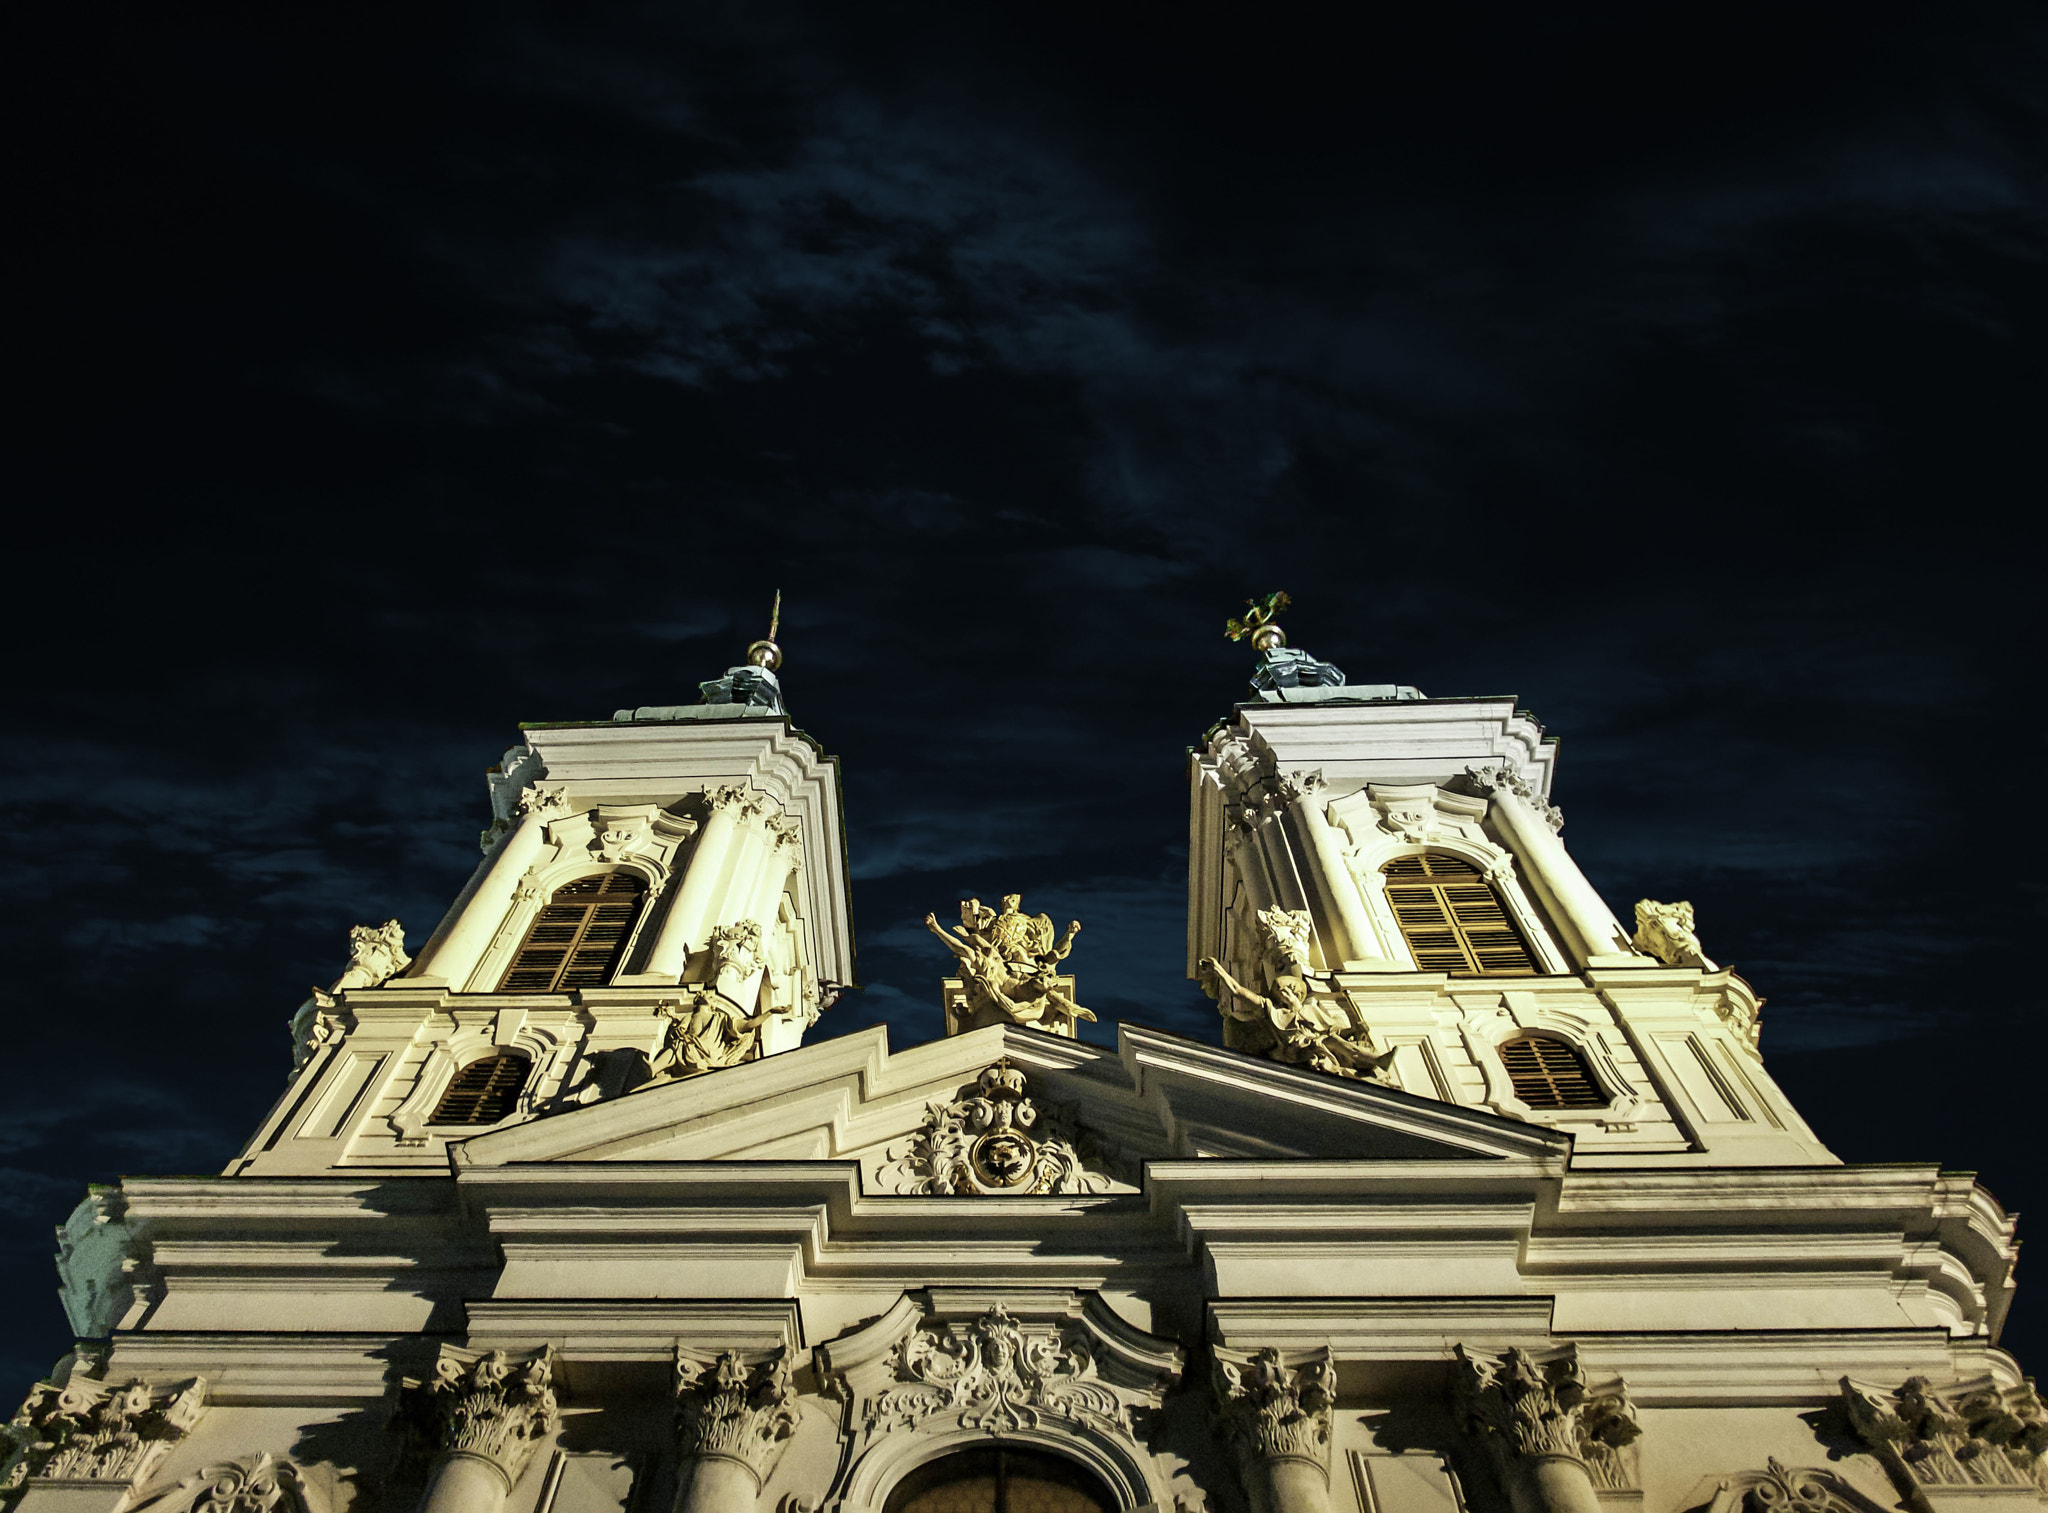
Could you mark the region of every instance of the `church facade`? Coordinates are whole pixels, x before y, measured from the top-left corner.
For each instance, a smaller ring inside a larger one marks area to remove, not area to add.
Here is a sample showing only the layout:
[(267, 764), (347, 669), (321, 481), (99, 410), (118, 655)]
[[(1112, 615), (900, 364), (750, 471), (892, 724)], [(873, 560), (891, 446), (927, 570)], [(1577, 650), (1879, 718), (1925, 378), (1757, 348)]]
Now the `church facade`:
[(0, 1495), (16, 1513), (1365, 1513), (1999, 1513), (2048, 1507), (2048, 1411), (1996, 1340), (2013, 1292), (2014, 1224), (1970, 1178), (1934, 1167), (1844, 1165), (1813, 1136), (1759, 1056), (1756, 992), (1704, 954), (1688, 905), (1643, 900), (1621, 920), (1572, 861), (1550, 793), (1557, 746), (1515, 702), (1361, 685), (1284, 642), (1267, 603), (1236, 624), (1259, 652), (1251, 691), (1191, 754), (1187, 972), (1219, 1006), (1213, 1039), (1118, 1025), (1114, 1047), (1079, 1041), (1086, 982), (1068, 969), (1076, 932), (1005, 898), (932, 919), (947, 1034), (898, 1048), (882, 1028), (804, 1042), (856, 974), (837, 764), (784, 713), (772, 639), (688, 704), (528, 729), (488, 779), (492, 814), (477, 872), (415, 956), (396, 924), (354, 931), (350, 967), (292, 1020), (296, 1067), (284, 1097), (220, 1177), (137, 1177), (89, 1195), (59, 1234), (62, 1291), (79, 1343), (8, 1425)]

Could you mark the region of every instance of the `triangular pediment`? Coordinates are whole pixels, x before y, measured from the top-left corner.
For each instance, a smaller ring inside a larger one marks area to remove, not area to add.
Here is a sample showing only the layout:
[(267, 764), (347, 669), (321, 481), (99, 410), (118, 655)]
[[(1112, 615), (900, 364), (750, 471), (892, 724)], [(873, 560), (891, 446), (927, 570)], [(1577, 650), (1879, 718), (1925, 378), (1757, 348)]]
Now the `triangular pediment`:
[[(484, 1134), (450, 1148), (458, 1167), (562, 1162), (856, 1161), (869, 1193), (956, 1190), (913, 1181), (936, 1145), (941, 1163), (990, 1132), (1006, 1096), (1029, 1099), (1026, 1128), (1039, 1149), (1057, 1141), (1072, 1149), (1056, 1159), (1076, 1169), (1061, 1191), (1134, 1191), (1147, 1161), (1209, 1156), (1248, 1160), (1425, 1160), (1557, 1157), (1569, 1150), (1567, 1137), (1486, 1113), (1264, 1060), (1157, 1031), (1123, 1025), (1115, 1050), (1001, 1025), (892, 1052), (883, 1026), (693, 1078), (647, 1085), (623, 1096)], [(1000, 1159), (975, 1168), (991, 1183), (1005, 1175)]]

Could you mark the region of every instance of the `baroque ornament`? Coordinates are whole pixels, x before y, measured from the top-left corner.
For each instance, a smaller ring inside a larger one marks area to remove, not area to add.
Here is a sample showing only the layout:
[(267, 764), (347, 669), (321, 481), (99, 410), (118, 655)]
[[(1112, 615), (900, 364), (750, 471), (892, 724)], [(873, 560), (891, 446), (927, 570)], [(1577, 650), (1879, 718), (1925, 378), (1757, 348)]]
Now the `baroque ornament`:
[(963, 1030), (998, 1023), (1018, 1024), (1073, 1039), (1077, 1020), (1095, 1021), (1096, 1015), (1076, 1003), (1067, 987), (1060, 982), (1059, 967), (1070, 952), (1081, 923), (1073, 920), (1064, 936), (1057, 938), (1048, 915), (1027, 916), (1020, 911), (1021, 895), (1005, 895), (1000, 914), (973, 897), (961, 903), (961, 925), (957, 931), (940, 927), (933, 913), (925, 917), (926, 926), (958, 957), (966, 1011)]
[(211, 1465), (183, 1479), (164, 1502), (184, 1505), (188, 1513), (307, 1513), (313, 1507), (302, 1471), (290, 1460), (279, 1461), (266, 1451), (248, 1460)]
[(1129, 1427), (1127, 1410), (1115, 1392), (1098, 1380), (1088, 1338), (1080, 1329), (1026, 1326), (998, 1303), (961, 1329), (926, 1323), (906, 1336), (899, 1349), (899, 1385), (880, 1394), (870, 1405), (867, 1426), (870, 1432), (912, 1428), (939, 1413), (957, 1415), (960, 1426), (997, 1435), (1035, 1429), (1047, 1418), (1085, 1425)]
[(1111, 1152), (1099, 1149), (1077, 1122), (1071, 1105), (1036, 1103), (1029, 1097), (1025, 1075), (1002, 1058), (979, 1074), (974, 1091), (951, 1102), (929, 1104), (922, 1129), (910, 1139), (887, 1149), (877, 1182), (887, 1192), (903, 1195), (1082, 1194), (1107, 1192), (1112, 1178), (1085, 1165), (1121, 1167)]
[(548, 1348), (517, 1354), (500, 1351), (477, 1353), (444, 1345), (429, 1379), (408, 1385), (401, 1396), (400, 1420), (421, 1447), (442, 1453), (477, 1457), (496, 1467), (509, 1488), (518, 1481), (537, 1445), (552, 1436), (558, 1424), (558, 1409), (552, 1386), (552, 1361)]
[(1892, 1391), (1841, 1378), (1842, 1399), (1853, 1426), (1882, 1460), (1902, 1490), (1989, 1487), (2031, 1489), (2048, 1495), (2048, 1410), (2030, 1382), (2003, 1389), (1989, 1375), (1942, 1387), (1916, 1375)]
[(663, 1000), (657, 1007), (668, 1022), (661, 1045), (651, 1060), (651, 1069), (657, 1080), (685, 1077), (758, 1059), (760, 1052), (760, 1031), (772, 1016), (770, 1008), (748, 1015), (731, 999), (710, 985), (685, 986), (683, 997)]
[(205, 1402), (205, 1380), (197, 1377), (170, 1388), (154, 1388), (137, 1379), (117, 1387), (75, 1376), (63, 1384), (38, 1383), (6, 1429), (11, 1454), (0, 1480), (0, 1491), (20, 1485), (27, 1478), (140, 1483), (147, 1477), (170, 1448), (196, 1424)]
[(1277, 1459), (1306, 1460), (1327, 1474), (1336, 1388), (1335, 1370), (1326, 1347), (1291, 1369), (1278, 1349), (1268, 1347), (1247, 1355), (1216, 1348), (1212, 1354), (1211, 1382), (1219, 1425), (1225, 1431), (1248, 1485), (1258, 1467)]
[(1635, 905), (1636, 926), (1633, 942), (1636, 948), (1668, 966), (1696, 968), (1707, 971), (1718, 970), (1714, 962), (1704, 956), (1695, 928), (1694, 911), (1689, 900), (1666, 904), (1645, 898)]
[(1472, 1353), (1459, 1344), (1455, 1382), (1458, 1408), (1469, 1432), (1481, 1438), (1502, 1469), (1530, 1457), (1562, 1456), (1583, 1461), (1596, 1487), (1625, 1491), (1633, 1487), (1633, 1471), (1619, 1453), (1642, 1433), (1624, 1386), (1618, 1379), (1602, 1390), (1593, 1390), (1582, 1373), (1576, 1345), (1539, 1355), (1517, 1347), (1498, 1356)]
[(1249, 986), (1230, 973), (1216, 957), (1200, 960), (1203, 988), (1218, 1005), (1223, 1018), (1223, 1039), (1225, 1047), (1355, 1080), (1388, 1081), (1394, 1052), (1374, 1052), (1365, 1026), (1338, 1023), (1324, 1015), (1312, 1001), (1309, 947), (1313, 922), (1307, 910), (1261, 909), (1255, 918), (1262, 947), (1259, 964), (1262, 987)]
[(765, 1484), (800, 1421), (786, 1345), (758, 1364), (749, 1365), (738, 1352), (728, 1351), (709, 1358), (678, 1349), (676, 1363), (676, 1437), (679, 1456), (686, 1459), (725, 1458), (744, 1464), (758, 1485)]
[(1526, 779), (1511, 765), (1503, 763), (1472, 766), (1467, 769), (1467, 781), (1481, 794), (1492, 796), (1511, 794), (1519, 798), (1546, 823), (1553, 832), (1561, 832), (1563, 821), (1562, 809), (1543, 799)]

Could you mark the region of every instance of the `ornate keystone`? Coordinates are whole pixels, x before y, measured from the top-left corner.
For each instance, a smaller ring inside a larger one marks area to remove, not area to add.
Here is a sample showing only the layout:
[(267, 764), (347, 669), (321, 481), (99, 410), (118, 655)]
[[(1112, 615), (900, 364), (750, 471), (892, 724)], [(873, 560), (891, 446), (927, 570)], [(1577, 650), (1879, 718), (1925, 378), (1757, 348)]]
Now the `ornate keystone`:
[(443, 1345), (429, 1380), (408, 1384), (401, 1398), (401, 1415), (424, 1446), (447, 1459), (465, 1459), (489, 1465), (502, 1478), (506, 1492), (518, 1481), (538, 1444), (554, 1434), (559, 1418), (552, 1384), (552, 1356), (547, 1347), (517, 1354), (498, 1351), (480, 1353)]
[(266, 1451), (244, 1460), (212, 1464), (181, 1480), (167, 1501), (174, 1503), (189, 1497), (188, 1513), (308, 1513), (315, 1503), (309, 1496), (303, 1472), (290, 1460), (278, 1460)]
[(1631, 1490), (1634, 1472), (1619, 1452), (1641, 1435), (1633, 1407), (1619, 1378), (1598, 1391), (1587, 1383), (1574, 1345), (1538, 1355), (1516, 1347), (1499, 1356), (1472, 1354), (1459, 1344), (1455, 1383), (1458, 1408), (1468, 1430), (1484, 1441), (1513, 1490), (1513, 1472), (1521, 1462), (1560, 1458), (1582, 1463), (1594, 1487)]
[(961, 1427), (998, 1435), (1037, 1428), (1042, 1418), (1129, 1427), (1128, 1409), (1115, 1392), (1096, 1378), (1095, 1363), (1087, 1334), (1079, 1328), (1041, 1328), (1022, 1323), (998, 1303), (962, 1328), (927, 1323), (907, 1336), (900, 1347), (899, 1376), (906, 1384), (884, 1392), (870, 1404), (868, 1426), (871, 1431), (914, 1427), (936, 1414), (952, 1415)]
[(1842, 1398), (1852, 1424), (1907, 1494), (1957, 1488), (2004, 1487), (2048, 1492), (2048, 1410), (2030, 1382), (2003, 1389), (1989, 1375), (1939, 1388), (1924, 1377), (1911, 1377), (1894, 1391), (1841, 1378)]
[(727, 1351), (709, 1358), (678, 1349), (676, 1364), (676, 1430), (678, 1454), (686, 1460), (724, 1459), (744, 1466), (754, 1479), (756, 1493), (765, 1484), (799, 1423), (786, 1345), (762, 1362), (750, 1366), (737, 1351)]
[(931, 1102), (921, 1131), (889, 1149), (876, 1181), (883, 1190), (900, 1195), (963, 1194), (1075, 1194), (1107, 1192), (1113, 1177), (1129, 1179), (1130, 1173), (1111, 1148), (1103, 1148), (1080, 1126), (1072, 1104), (1036, 1103), (1029, 1095), (1026, 1076), (1004, 1057), (979, 1074), (974, 1090), (948, 1103)]
[(5, 1430), (10, 1455), (0, 1478), (0, 1491), (17, 1486), (27, 1479), (137, 1483), (145, 1480), (170, 1448), (195, 1425), (204, 1405), (205, 1379), (196, 1377), (172, 1387), (154, 1388), (137, 1379), (119, 1387), (75, 1376), (61, 1385), (49, 1381), (37, 1384)]
[(1334, 1367), (1326, 1346), (1290, 1369), (1279, 1350), (1269, 1347), (1248, 1355), (1217, 1348), (1213, 1351), (1211, 1380), (1220, 1424), (1226, 1432), (1248, 1488), (1273, 1461), (1309, 1462), (1327, 1481), (1336, 1385)]

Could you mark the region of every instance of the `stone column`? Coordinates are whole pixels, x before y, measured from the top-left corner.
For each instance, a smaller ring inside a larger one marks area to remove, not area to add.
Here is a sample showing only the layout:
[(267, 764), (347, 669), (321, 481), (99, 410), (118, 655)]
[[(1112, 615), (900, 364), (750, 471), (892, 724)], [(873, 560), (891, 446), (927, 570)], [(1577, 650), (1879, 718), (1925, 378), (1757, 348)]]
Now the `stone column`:
[(527, 1353), (474, 1352), (444, 1345), (430, 1379), (408, 1386), (402, 1399), (401, 1420), (433, 1455), (418, 1513), (498, 1513), (540, 1443), (552, 1437), (558, 1425), (550, 1352), (544, 1347)]
[(1618, 1465), (1618, 1452), (1641, 1433), (1620, 1382), (1600, 1394), (1591, 1391), (1579, 1366), (1576, 1345), (1538, 1354), (1517, 1348), (1500, 1355), (1474, 1354), (1456, 1346), (1455, 1395), (1467, 1431), (1483, 1441), (1516, 1513), (1600, 1513), (1596, 1485), (1623, 1488), (1632, 1480)]
[(710, 813), (698, 833), (681, 884), (662, 923), (647, 964), (648, 973), (679, 980), (687, 969), (691, 953), (704, 947), (716, 908), (730, 879), (742, 837), (739, 832), (742, 819), (759, 809), (763, 798), (742, 782), (707, 789), (704, 795)]
[(1467, 778), (1474, 788), (1492, 799), (1490, 816), (1495, 820), (1508, 847), (1522, 865), (1524, 876), (1537, 892), (1580, 967), (1651, 966), (1655, 961), (1636, 952), (1630, 937), (1558, 838), (1561, 815), (1537, 796), (1524, 779), (1506, 767), (1491, 765), (1469, 768)]
[(1343, 849), (1325, 813), (1327, 784), (1320, 771), (1294, 773), (1279, 783), (1281, 795), (1288, 800), (1307, 852), (1318, 918), (1324, 921), (1327, 970), (1342, 970), (1350, 961), (1379, 962), (1376, 934), (1368, 916), (1358, 882), (1344, 858)]
[(799, 1416), (786, 1346), (750, 1365), (738, 1350), (707, 1357), (678, 1348), (676, 1366), (676, 1428), (678, 1457), (683, 1462), (674, 1513), (754, 1513), (762, 1490), (795, 1431)]
[(444, 926), (425, 945), (401, 980), (421, 986), (446, 986), (460, 990), (507, 917), (518, 886), (544, 845), (546, 824), (570, 813), (565, 791), (558, 787), (524, 789), (519, 797), (519, 819), (498, 842), (469, 890), (459, 899)]
[(1252, 1513), (1330, 1513), (1329, 1469), (1336, 1376), (1328, 1347), (1297, 1354), (1291, 1366), (1274, 1347), (1246, 1355), (1218, 1347), (1212, 1351), (1212, 1381), (1218, 1423), (1232, 1448)]
[(33, 1388), (8, 1430), (18, 1459), (12, 1468), (0, 1464), (0, 1472), (25, 1477), (16, 1513), (113, 1513), (136, 1487), (148, 1481), (173, 1444), (194, 1428), (204, 1407), (205, 1379), (194, 1378), (169, 1388), (154, 1388), (137, 1379), (118, 1386), (70, 1373), (62, 1383), (44, 1381)]

